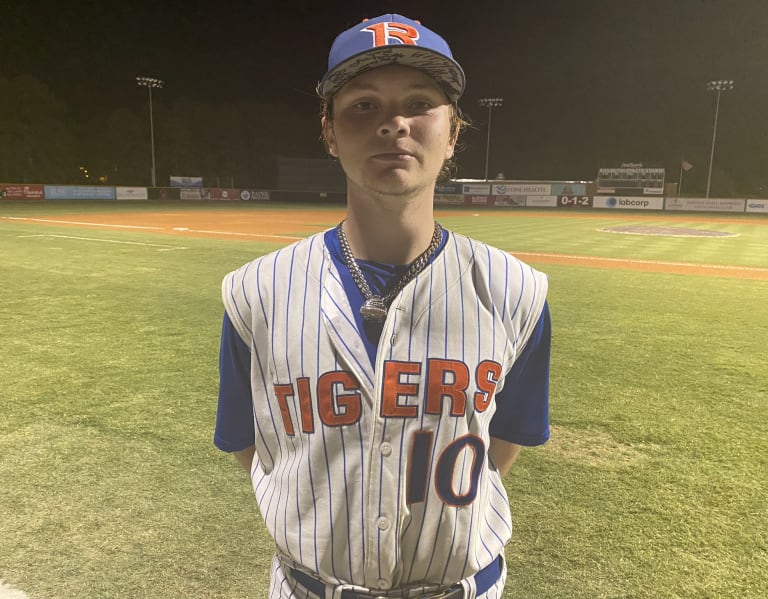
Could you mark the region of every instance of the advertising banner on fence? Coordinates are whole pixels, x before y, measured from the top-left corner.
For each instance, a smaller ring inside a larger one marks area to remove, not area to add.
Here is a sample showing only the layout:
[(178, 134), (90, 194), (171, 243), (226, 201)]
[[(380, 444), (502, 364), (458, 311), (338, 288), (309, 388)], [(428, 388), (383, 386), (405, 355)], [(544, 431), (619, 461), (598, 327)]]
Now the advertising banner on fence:
[(742, 199), (693, 198), (667, 198), (664, 207), (665, 210), (696, 211), (734, 212), (744, 212), (746, 201)]
[(547, 196), (527, 196), (526, 201), (526, 207), (549, 208), (556, 208), (558, 204), (558, 197), (554, 195)]
[(468, 205), (493, 205), (493, 196), (487, 195), (465, 195), (465, 203)]
[(29, 199), (42, 200), (44, 197), (44, 185), (10, 184), (0, 183), (0, 199), (14, 200), (21, 199)]
[(644, 210), (663, 210), (664, 203), (664, 199), (660, 197), (634, 196), (594, 196), (592, 203), (593, 208), (610, 208), (621, 209)]
[(148, 196), (147, 187), (116, 187), (116, 200), (147, 200)]
[(502, 207), (524, 207), (526, 204), (526, 195), (513, 195), (509, 196), (503, 195), (497, 195), (493, 197), (494, 205)]
[(462, 184), (462, 193), (466, 195), (490, 195), (490, 184), (484, 183), (470, 183), (468, 184)]
[(746, 212), (751, 213), (768, 213), (768, 200), (746, 200)]
[(448, 194), (442, 193), (440, 194), (435, 194), (434, 199), (434, 203), (437, 205), (464, 205), (464, 194)]
[(115, 187), (109, 187), (70, 185), (44, 185), (45, 200), (116, 200)]
[(462, 183), (453, 181), (447, 181), (449, 182), (437, 183), (435, 187), (435, 193), (438, 194), (450, 195), (461, 194), (463, 190)]
[(235, 200), (240, 200), (240, 189), (224, 188), (205, 188), (202, 195), (203, 199), (210, 200), (220, 200), (224, 201)]
[(551, 184), (537, 183), (500, 183), (498, 184), (492, 184), (492, 195), (513, 196), (544, 195), (551, 195)]
[(270, 201), (270, 192), (267, 190), (241, 189), (240, 192), (240, 199), (244, 201)]
[(179, 199), (184, 200), (203, 200), (203, 189), (199, 188), (189, 187), (191, 188), (184, 187), (179, 190)]

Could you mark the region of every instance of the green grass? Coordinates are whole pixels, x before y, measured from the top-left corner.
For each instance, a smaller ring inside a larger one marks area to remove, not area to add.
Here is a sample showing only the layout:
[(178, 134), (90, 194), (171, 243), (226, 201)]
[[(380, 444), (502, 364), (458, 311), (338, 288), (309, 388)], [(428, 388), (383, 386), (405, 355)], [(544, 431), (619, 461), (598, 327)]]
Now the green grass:
[[(220, 320), (219, 281), (225, 273), (276, 245), (90, 229), (57, 229), (21, 221), (0, 220), (0, 314), (3, 416), (0, 420), (0, 578), (27, 591), (33, 599), (100, 597), (265, 597), (272, 546), (263, 528), (245, 472), (211, 444), (216, 405), (218, 337)], [(523, 452), (507, 479), (516, 532), (508, 548), (509, 575), (506, 598), (757, 598), (768, 596), (768, 349), (768, 281), (558, 266), (530, 261), (549, 274), (554, 325), (551, 398), (553, 434), (549, 444)], [(637, 237), (599, 233), (597, 228), (628, 223), (604, 212), (602, 219), (523, 214), (500, 218), (453, 211), (440, 218), (450, 228), (519, 252), (558, 253), (768, 267), (768, 223), (752, 217), (708, 224), (696, 217), (652, 223), (735, 231), (739, 236), (723, 239)], [(74, 214), (105, 207), (64, 204), (0, 204), (1, 215)], [(155, 246), (27, 236), (53, 233), (139, 243), (184, 246), (187, 250), (161, 251)], [(200, 204), (187, 210), (259, 210), (254, 206)], [(134, 206), (117, 203), (110, 210), (132, 210)], [(169, 208), (144, 202), (141, 210)]]
[(768, 516), (764, 507), (768, 466), (768, 381), (765, 368), (765, 340), (768, 336), (765, 311), (766, 283), (656, 274), (594, 271), (550, 267), (555, 332), (552, 369), (553, 435), (550, 445), (525, 453), (510, 477), (511, 502), (517, 516), (517, 534), (511, 546), (512, 578), (520, 582), (512, 597), (763, 597), (768, 589)]

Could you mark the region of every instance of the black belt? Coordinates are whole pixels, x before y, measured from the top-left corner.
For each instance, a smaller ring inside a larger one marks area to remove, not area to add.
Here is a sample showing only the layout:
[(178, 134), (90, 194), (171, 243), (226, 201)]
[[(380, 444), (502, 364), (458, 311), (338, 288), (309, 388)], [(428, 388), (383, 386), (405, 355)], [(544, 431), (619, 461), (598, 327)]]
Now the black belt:
[[(501, 557), (499, 557), (474, 575), (477, 596), (481, 596), (497, 582), (501, 573)], [(326, 587), (325, 583), (309, 574), (295, 569), (289, 569), (291, 577), (312, 593), (324, 599)], [(443, 599), (464, 599), (465, 595), (461, 583), (456, 583), (445, 590), (422, 596)], [(344, 590), (341, 595), (341, 599), (371, 599), (378, 596), (375, 591), (365, 593), (349, 590)]]

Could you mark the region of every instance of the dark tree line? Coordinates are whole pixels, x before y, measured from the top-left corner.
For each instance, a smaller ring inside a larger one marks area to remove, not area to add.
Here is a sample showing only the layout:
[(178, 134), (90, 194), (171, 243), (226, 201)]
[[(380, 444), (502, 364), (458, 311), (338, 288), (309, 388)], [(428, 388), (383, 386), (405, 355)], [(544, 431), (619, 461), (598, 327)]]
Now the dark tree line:
[[(56, 98), (45, 83), (28, 74), (10, 78), (0, 78), (0, 181), (26, 183), (69, 183), (123, 185), (149, 185), (151, 178), (151, 155), (149, 102), (116, 108), (109, 112), (82, 119), (74, 119), (63, 102)], [(155, 150), (158, 186), (168, 186), (170, 176), (202, 176), (206, 186), (271, 187), (276, 184), (276, 156), (307, 156), (307, 148), (318, 157), (324, 156), (319, 141), (319, 120), (314, 114), (299, 114), (282, 105), (243, 101), (201, 101), (184, 98), (167, 101), (161, 92), (153, 94)]]
[[(28, 74), (0, 79), (0, 183), (68, 183), (148, 186), (151, 181), (151, 154), (148, 95), (139, 89), (123, 105), (78, 118), (42, 81)], [(277, 188), (277, 157), (325, 157), (319, 138), (319, 110), (296, 110), (280, 104), (250, 101), (174, 99), (163, 89), (153, 93), (157, 186), (168, 186), (170, 175), (203, 177), (205, 186)], [(766, 136), (758, 126), (748, 137), (733, 138), (732, 127), (723, 127), (712, 176), (712, 193), (722, 196), (745, 194), (765, 197), (768, 193), (768, 180), (761, 165), (768, 144)], [(553, 145), (535, 137), (519, 137), (508, 150), (494, 145), (493, 170), (504, 170), (508, 177), (520, 179), (593, 179), (598, 171), (593, 159), (582, 160), (577, 169), (564, 167), (573, 162), (574, 144)], [(700, 139), (681, 154), (662, 155), (664, 150), (672, 147), (663, 140), (651, 140), (635, 148), (641, 161), (646, 155), (650, 161), (663, 157), (667, 167), (667, 181), (678, 181), (681, 157), (692, 162), (696, 167), (684, 175), (683, 192), (688, 195), (705, 192), (710, 139)], [(459, 153), (457, 177), (481, 177), (486, 132), (481, 118), (462, 137), (468, 151)], [(614, 156), (625, 156), (615, 131), (590, 132), (593, 137), (598, 136), (603, 165), (615, 164)], [(496, 138), (503, 137), (503, 131), (495, 131)], [(77, 112), (84, 115), (82, 105)]]

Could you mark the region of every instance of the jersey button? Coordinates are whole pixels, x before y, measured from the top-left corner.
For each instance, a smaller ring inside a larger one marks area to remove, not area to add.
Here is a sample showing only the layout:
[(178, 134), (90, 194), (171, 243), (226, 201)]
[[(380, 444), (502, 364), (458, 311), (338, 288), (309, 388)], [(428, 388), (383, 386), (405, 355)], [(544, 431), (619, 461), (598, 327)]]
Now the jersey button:
[(379, 579), (377, 582), (379, 590), (380, 589), (385, 589), (389, 586), (388, 585), (387, 581), (383, 579)]
[(382, 531), (386, 531), (389, 527), (390, 524), (388, 519), (385, 517), (380, 517), (377, 521), (377, 527)]
[(390, 443), (386, 442), (385, 442), (380, 445), (380, 449), (381, 453), (383, 456), (387, 456), (391, 455), (392, 451), (392, 447)]

